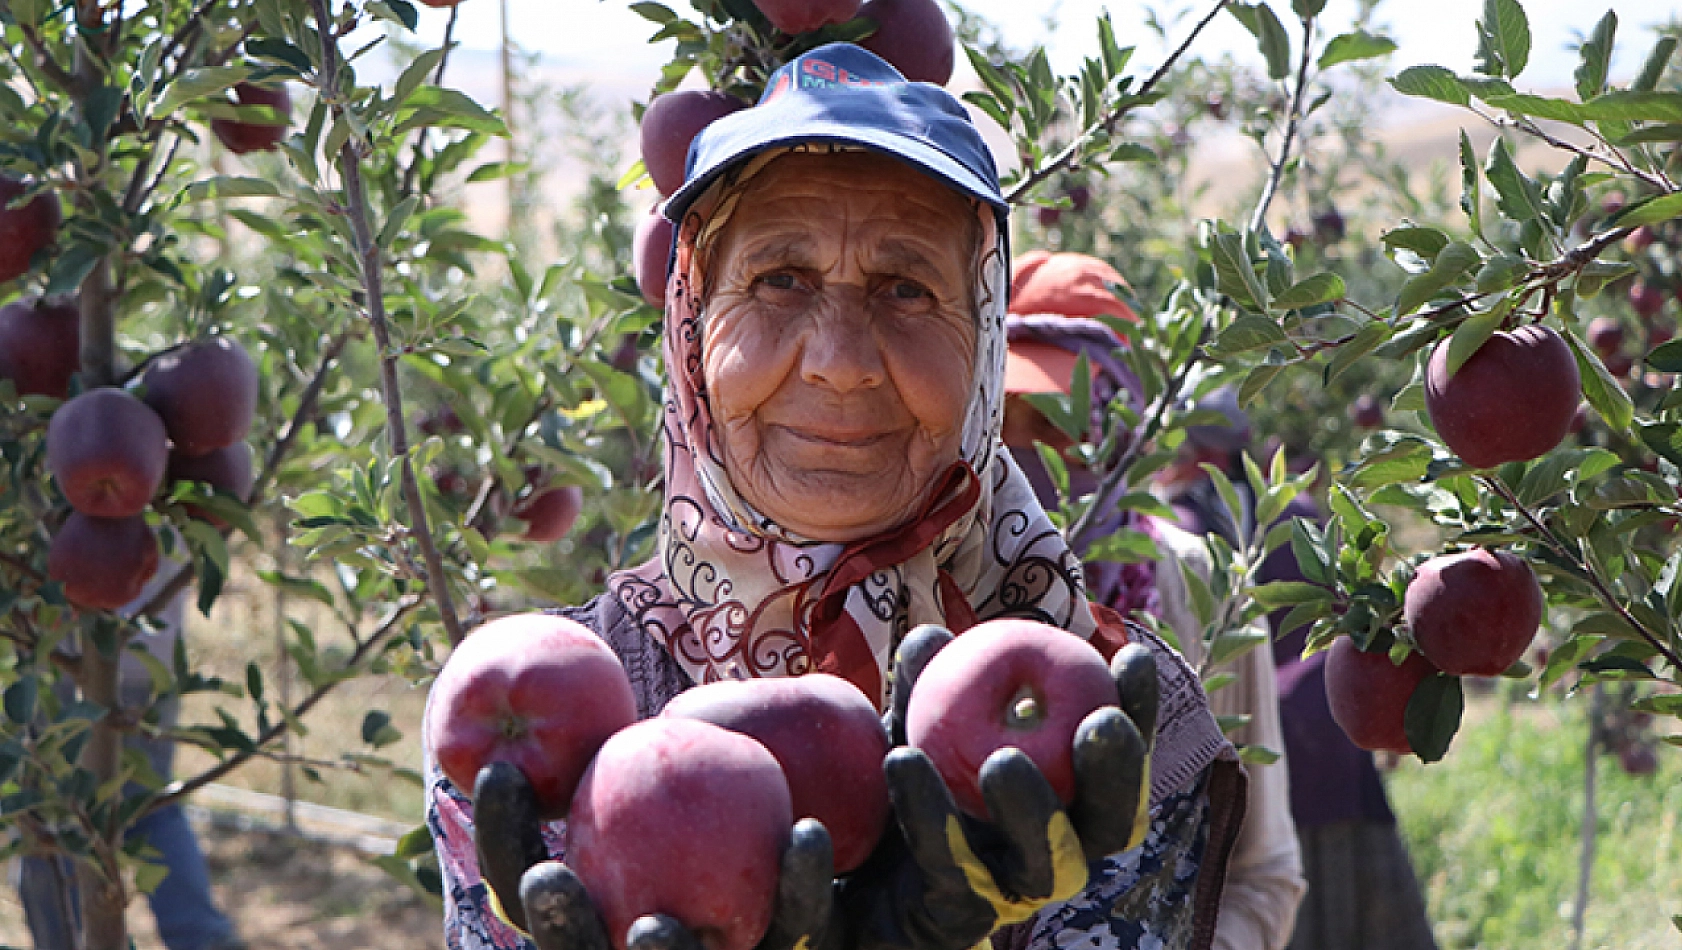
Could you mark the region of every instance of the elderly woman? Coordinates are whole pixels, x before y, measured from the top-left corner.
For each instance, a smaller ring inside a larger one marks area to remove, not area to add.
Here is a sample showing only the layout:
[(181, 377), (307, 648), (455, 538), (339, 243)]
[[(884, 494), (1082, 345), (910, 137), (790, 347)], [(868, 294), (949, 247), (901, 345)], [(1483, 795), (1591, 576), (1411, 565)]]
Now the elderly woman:
[[(725, 678), (794, 676), (821, 670), (847, 678), (885, 710), (910, 676), (894, 666), (895, 652), (914, 627), (933, 623), (959, 633), (981, 620), (1012, 615), (1047, 622), (1093, 642), (1108, 656), (1130, 640), (1154, 655), (1161, 698), (1149, 775), (1149, 824), (1110, 849), (1087, 829), (1107, 820), (1103, 790), (1086, 782), (1070, 813), (1092, 865), (1078, 870), (1085, 889), (1047, 896), (1012, 875), (1026, 866), (1018, 821), (971, 829), (976, 843), (927, 834), (909, 808), (913, 789), (895, 786), (896, 826), (908, 845), (852, 874), (836, 891), (832, 922), (803, 935), (814, 946), (965, 950), (987, 937), (1003, 948), (1207, 946), (1244, 791), (1244, 780), (1192, 674), (1172, 650), (1086, 598), (1080, 566), (1000, 444), (1008, 267), (1007, 212), (990, 155), (960, 104), (938, 87), (907, 82), (890, 66), (854, 45), (834, 44), (804, 54), (774, 74), (759, 104), (707, 127), (691, 150), (688, 179), (665, 209), (677, 226), (666, 300), (665, 502), (655, 559), (611, 578), (605, 595), (565, 613), (593, 629), (620, 654), (646, 717), (690, 685)], [(520, 947), (524, 938), (498, 918), (475, 856), (472, 801), (440, 774), (428, 750), (429, 821), (443, 872), (448, 947)], [(543, 829), (549, 852), (559, 854), (560, 825)], [(539, 934), (542, 950), (580, 943)], [(1049, 820), (1038, 826), (1047, 837), (1070, 822)]]

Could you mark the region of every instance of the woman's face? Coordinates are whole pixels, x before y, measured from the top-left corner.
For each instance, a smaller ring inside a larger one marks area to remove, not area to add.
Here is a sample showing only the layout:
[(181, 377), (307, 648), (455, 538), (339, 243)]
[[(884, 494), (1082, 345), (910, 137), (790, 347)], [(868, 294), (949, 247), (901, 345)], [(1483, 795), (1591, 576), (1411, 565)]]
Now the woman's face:
[(817, 540), (850, 541), (874, 535), (911, 519), (938, 477), (958, 458), (961, 429), (973, 385), (976, 333), (970, 280), (981, 225), (970, 205), (944, 185), (891, 158), (870, 153), (794, 154), (773, 161), (753, 181), (716, 241), (708, 278), (703, 367), (728, 474), (743, 499), (784, 527)]

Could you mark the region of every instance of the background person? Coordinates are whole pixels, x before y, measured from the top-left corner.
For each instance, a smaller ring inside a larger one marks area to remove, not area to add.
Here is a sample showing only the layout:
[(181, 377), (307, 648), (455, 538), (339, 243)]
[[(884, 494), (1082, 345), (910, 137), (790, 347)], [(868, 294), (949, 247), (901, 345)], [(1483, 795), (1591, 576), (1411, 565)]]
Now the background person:
[[(805, 53), (774, 74), (760, 104), (709, 125), (692, 147), (688, 182), (666, 204), (677, 228), (665, 306), (665, 499), (655, 559), (609, 578), (607, 594), (563, 613), (594, 629), (620, 654), (645, 717), (695, 682), (827, 671), (846, 678), (884, 708), (891, 660), (904, 633), (922, 622), (962, 631), (979, 620), (1012, 615), (1050, 622), (1111, 652), (1125, 639), (1147, 645), (1156, 660), (1162, 695), (1150, 775), (1149, 828), (1142, 845), (1094, 863), (1089, 885), (1072, 899), (1044, 902), (1027, 920), (995, 931), (996, 916), (978, 930), (934, 902), (953, 895), (917, 886), (915, 856), (891, 866), (908, 883), (878, 915), (854, 914), (837, 935), (844, 946), (966, 950), (990, 934), (998, 948), (1208, 946), (1245, 780), (1190, 668), (1159, 640), (1088, 601), (1078, 563), (997, 440), (1002, 414), (1008, 220), (991, 157), (961, 104), (939, 87), (907, 82), (877, 57), (846, 43)], [(428, 823), (437, 842), (446, 901), (446, 941), (450, 947), (519, 947), (522, 937), (493, 916), (476, 861), (472, 802), (441, 775), (428, 753)], [(846, 884), (868, 892), (873, 883), (861, 869)], [(559, 823), (544, 829), (552, 854), (559, 848)], [(956, 920), (962, 927), (906, 927), (906, 923)]]
[[(1016, 268), (1008, 326), (1011, 347), (1007, 358), (1005, 442), (1048, 509), (1060, 503), (1033, 441), (1063, 450), (1073, 441), (1023, 398), (1031, 393), (1069, 393), (1078, 354), (1085, 353), (1090, 363), (1095, 426), (1114, 395), (1137, 393), (1136, 381), (1115, 354), (1122, 340), (1094, 317), (1106, 314), (1132, 320), (1137, 318), (1111, 289), (1125, 284), (1109, 264), (1083, 254), (1061, 253), (1047, 257), (1029, 256)], [(1291, 816), (1285, 763), (1250, 768), (1249, 795), (1242, 827), (1229, 867), (1213, 944), (1225, 950), (1277, 950), (1285, 946), (1304, 887), (1302, 864)], [(1120, 510), (1101, 516), (1101, 533), (1135, 529), (1152, 536), (1162, 556), (1155, 564), (1085, 563), (1089, 594), (1117, 611), (1145, 610), (1157, 616), (1172, 629), (1188, 662), (1197, 667), (1203, 656), (1202, 629), (1191, 609), (1180, 570), (1183, 562), (1206, 578), (1209, 573), (1206, 550), (1194, 535), (1156, 519)], [(1233, 739), (1285, 753), (1271, 651), (1257, 647), (1217, 669), (1235, 675), (1235, 680), (1208, 698), (1216, 715), (1249, 715), (1252, 721), (1234, 732)], [(1071, 497), (1089, 494), (1097, 485), (1092, 471), (1067, 455)]]

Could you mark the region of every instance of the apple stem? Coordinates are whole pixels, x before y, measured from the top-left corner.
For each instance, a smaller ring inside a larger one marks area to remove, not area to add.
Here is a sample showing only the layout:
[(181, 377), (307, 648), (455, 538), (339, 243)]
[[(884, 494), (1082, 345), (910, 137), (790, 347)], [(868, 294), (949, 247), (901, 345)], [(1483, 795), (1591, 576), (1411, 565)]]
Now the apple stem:
[(1615, 611), (1625, 623), (1631, 627), (1677, 670), (1682, 670), (1682, 658), (1662, 642), (1623, 605), (1592, 566), (1573, 549), (1562, 542), (1538, 516), (1522, 503), (1505, 483), (1497, 477), (1485, 475), (1479, 477), (1484, 484), (1511, 504), (1534, 528), (1546, 544), (1569, 561), (1583, 573), (1604, 605)]
[(1024, 683), (1011, 698), (1006, 716), (1005, 723), (1007, 727), (1020, 729), (1036, 727), (1045, 717), (1041, 702), (1031, 686)]

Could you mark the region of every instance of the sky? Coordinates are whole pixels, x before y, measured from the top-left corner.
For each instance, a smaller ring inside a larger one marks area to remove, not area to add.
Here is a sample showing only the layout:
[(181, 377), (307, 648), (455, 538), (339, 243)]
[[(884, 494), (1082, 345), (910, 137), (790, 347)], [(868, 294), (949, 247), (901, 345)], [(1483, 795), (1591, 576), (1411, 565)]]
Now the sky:
[[(511, 34), (519, 45), (571, 70), (599, 73), (610, 82), (636, 73), (651, 80), (670, 48), (646, 43), (655, 27), (629, 10), (628, 0), (509, 0)], [(1045, 44), (1058, 68), (1068, 72), (1095, 49), (1094, 19), (1108, 8), (1123, 45), (1138, 44), (1136, 68), (1149, 71), (1166, 53), (1142, 27), (1145, 8), (1184, 12), (1175, 40), (1208, 8), (1207, 2), (1113, 0), (964, 0), (967, 7), (1000, 25), (1013, 45)], [(1632, 77), (1652, 43), (1649, 26), (1682, 17), (1682, 0), (1524, 0), (1533, 38), (1531, 63), (1517, 85), (1535, 89), (1568, 88), (1578, 58), (1571, 47), (1610, 8), (1619, 14), (1619, 44), (1613, 67), (1613, 79)], [(1400, 46), (1391, 63), (1396, 70), (1422, 63), (1433, 63), (1470, 73), (1476, 44), (1474, 24), (1484, 4), (1474, 0), (1391, 0), (1380, 5), (1376, 21)], [(492, 50), (500, 44), (499, 0), (462, 0), (455, 36), (469, 49)], [(1258, 58), (1253, 40), (1231, 16), (1222, 15), (1194, 46), (1207, 56), (1226, 51)], [(1329, 29), (1345, 30), (1356, 6), (1354, 0), (1329, 0), (1324, 21)], [(422, 7), (422, 36), (435, 44), (441, 39), (448, 12)], [(1287, 0), (1272, 0), (1273, 7), (1291, 28)], [(684, 0), (666, 0), (673, 8), (689, 9)], [(1054, 30), (1047, 29), (1048, 16), (1058, 24)]]

